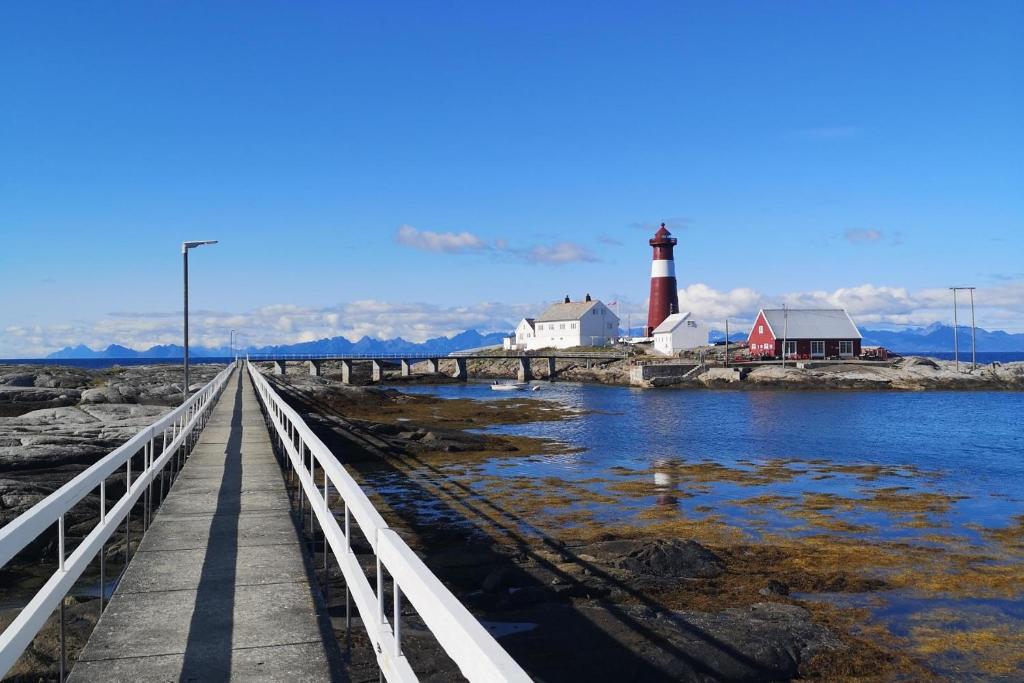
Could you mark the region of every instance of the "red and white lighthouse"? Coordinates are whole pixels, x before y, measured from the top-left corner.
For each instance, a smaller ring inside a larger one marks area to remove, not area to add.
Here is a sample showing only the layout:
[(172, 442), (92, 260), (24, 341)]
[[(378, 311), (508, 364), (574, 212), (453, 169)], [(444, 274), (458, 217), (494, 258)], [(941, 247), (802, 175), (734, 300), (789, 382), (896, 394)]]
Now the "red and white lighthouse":
[(648, 319), (645, 336), (650, 336), (655, 328), (659, 326), (670, 314), (677, 313), (679, 309), (677, 283), (675, 275), (673, 249), (677, 242), (663, 223), (649, 242), (653, 249)]

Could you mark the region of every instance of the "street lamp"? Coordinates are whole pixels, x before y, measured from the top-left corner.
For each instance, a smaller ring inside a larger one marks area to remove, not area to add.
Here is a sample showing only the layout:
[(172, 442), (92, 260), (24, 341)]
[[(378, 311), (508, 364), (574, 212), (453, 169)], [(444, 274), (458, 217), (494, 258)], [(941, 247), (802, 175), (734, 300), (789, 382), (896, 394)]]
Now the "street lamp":
[(189, 348), (188, 305), (188, 250), (199, 246), (216, 244), (218, 240), (200, 240), (198, 241), (186, 241), (182, 243), (184, 291), (184, 328), (183, 332), (184, 344), (184, 373), (183, 402), (188, 399), (189, 391)]

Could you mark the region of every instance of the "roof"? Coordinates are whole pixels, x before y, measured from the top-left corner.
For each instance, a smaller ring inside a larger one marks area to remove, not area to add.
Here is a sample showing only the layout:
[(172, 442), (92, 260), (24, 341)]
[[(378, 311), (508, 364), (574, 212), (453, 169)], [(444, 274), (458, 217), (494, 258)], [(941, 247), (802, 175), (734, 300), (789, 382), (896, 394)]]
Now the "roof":
[(792, 339), (859, 339), (863, 337), (845, 309), (761, 309), (774, 336), (778, 339), (785, 337)]
[(528, 323), (526, 324), (533, 328), (535, 323), (535, 319), (533, 318), (523, 318), (517, 326), (522, 325), (523, 322)]
[(562, 321), (565, 320), (578, 320), (584, 315), (594, 306), (600, 302), (596, 300), (588, 301), (564, 303), (555, 303), (548, 307), (541, 315), (536, 318), (536, 322)]
[(658, 327), (653, 330), (652, 334), (669, 333), (673, 331), (692, 315), (688, 312), (686, 313), (675, 313), (668, 316)]

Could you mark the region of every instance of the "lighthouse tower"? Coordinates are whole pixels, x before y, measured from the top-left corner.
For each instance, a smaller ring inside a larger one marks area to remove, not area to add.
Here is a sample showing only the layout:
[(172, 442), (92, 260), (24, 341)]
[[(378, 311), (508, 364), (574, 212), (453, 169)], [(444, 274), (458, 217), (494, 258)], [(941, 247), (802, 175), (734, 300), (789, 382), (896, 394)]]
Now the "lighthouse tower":
[(644, 336), (650, 336), (653, 332), (670, 314), (679, 312), (678, 293), (674, 266), (673, 249), (677, 242), (662, 222), (660, 228), (649, 242), (653, 249), (648, 320)]

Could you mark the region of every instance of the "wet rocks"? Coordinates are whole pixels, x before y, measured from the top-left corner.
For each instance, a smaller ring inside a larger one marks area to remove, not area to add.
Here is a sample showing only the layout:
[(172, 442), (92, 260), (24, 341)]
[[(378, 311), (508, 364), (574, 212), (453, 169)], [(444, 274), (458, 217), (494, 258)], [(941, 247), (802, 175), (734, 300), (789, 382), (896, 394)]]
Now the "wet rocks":
[(724, 563), (716, 554), (692, 540), (664, 539), (625, 539), (593, 543), (579, 548), (578, 552), (582, 558), (635, 575), (660, 579), (683, 579), (714, 578), (724, 572)]

